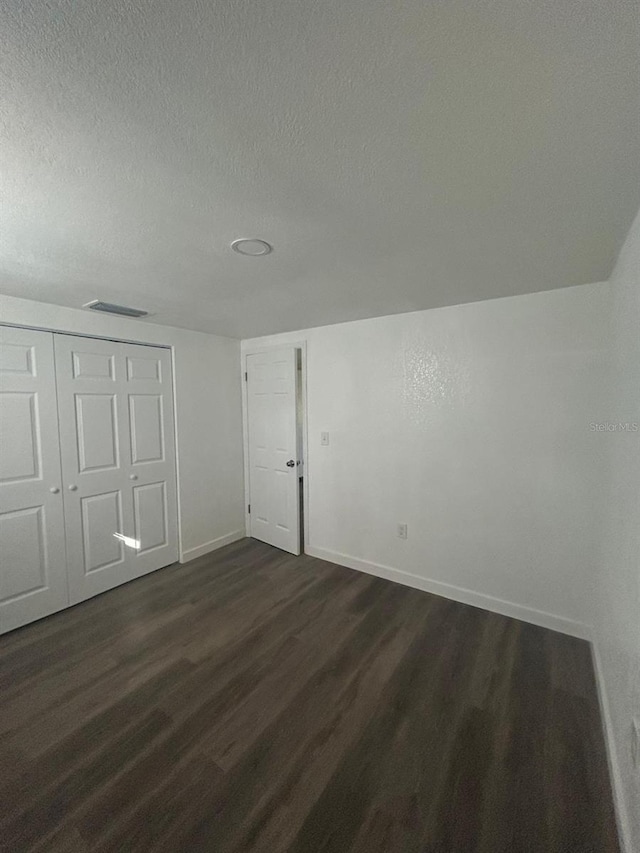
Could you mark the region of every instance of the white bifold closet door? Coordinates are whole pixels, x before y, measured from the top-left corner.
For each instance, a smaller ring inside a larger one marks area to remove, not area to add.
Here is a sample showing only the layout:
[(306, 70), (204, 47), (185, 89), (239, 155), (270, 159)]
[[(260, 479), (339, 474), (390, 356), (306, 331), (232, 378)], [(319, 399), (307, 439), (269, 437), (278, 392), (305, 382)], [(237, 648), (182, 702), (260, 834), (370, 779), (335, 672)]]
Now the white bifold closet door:
[(178, 560), (177, 508), (171, 358), (167, 349), (0, 326), (0, 634)]
[(0, 327), (0, 634), (67, 606), (69, 602), (66, 569), (62, 482), (58, 436), (53, 333)]
[(159, 348), (56, 334), (55, 349), (61, 453), (63, 475), (66, 540), (70, 602), (75, 603), (177, 560), (177, 507), (170, 351)]

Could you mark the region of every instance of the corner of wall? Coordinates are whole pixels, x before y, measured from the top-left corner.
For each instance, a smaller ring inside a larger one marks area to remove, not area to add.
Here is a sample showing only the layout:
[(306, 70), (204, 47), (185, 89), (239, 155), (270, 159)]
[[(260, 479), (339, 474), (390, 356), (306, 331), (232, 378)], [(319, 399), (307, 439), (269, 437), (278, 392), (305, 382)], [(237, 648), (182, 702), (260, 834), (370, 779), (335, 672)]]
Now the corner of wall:
[(591, 642), (591, 650), (597, 690), (608, 765), (620, 844), (622, 853), (633, 853), (630, 840), (630, 829), (624, 794), (624, 787), (618, 759), (609, 699), (598, 642), (598, 637), (595, 632)]
[(588, 641), (592, 640), (592, 629), (590, 625), (484, 594), (385, 565), (375, 563), (345, 554), (318, 547), (308, 546), (304, 552), (310, 556), (360, 571), (464, 604), (482, 609)]
[(227, 545), (244, 538), (246, 534), (244, 530), (236, 530), (227, 534), (220, 536), (201, 545), (181, 551), (179, 558), (179, 563), (184, 564), (213, 552)]

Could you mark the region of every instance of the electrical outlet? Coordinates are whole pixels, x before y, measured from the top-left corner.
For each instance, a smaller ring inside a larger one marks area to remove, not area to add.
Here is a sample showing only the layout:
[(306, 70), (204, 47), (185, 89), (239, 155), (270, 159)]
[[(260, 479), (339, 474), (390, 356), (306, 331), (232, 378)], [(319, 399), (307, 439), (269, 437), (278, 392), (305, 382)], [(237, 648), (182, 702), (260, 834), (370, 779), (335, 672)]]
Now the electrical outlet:
[(640, 770), (640, 717), (635, 717), (632, 721), (632, 744), (631, 748), (633, 765), (637, 770)]
[(397, 525), (397, 534), (398, 538), (407, 540), (408, 533), (407, 528), (407, 524), (402, 524), (402, 523)]
[(329, 432), (321, 432), (321, 445), (324, 446), (328, 446), (329, 444)]

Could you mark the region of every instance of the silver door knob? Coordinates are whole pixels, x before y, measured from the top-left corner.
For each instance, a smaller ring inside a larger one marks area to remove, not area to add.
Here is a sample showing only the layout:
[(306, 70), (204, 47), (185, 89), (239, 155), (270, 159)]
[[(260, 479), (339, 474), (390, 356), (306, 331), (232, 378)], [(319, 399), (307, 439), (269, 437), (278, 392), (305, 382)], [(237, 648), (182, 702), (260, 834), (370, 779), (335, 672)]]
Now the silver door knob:
[(130, 480), (136, 480), (138, 479), (138, 475), (134, 474), (130, 474), (129, 477)]
[(290, 468), (296, 467), (295, 466), (295, 462), (293, 459), (286, 461), (286, 466)]
[(69, 491), (76, 491), (78, 488), (78, 486), (74, 484), (72, 484), (68, 486)]
[(49, 491), (53, 494), (58, 494), (60, 490), (59, 487), (57, 487), (53, 486), (55, 487), (50, 487)]

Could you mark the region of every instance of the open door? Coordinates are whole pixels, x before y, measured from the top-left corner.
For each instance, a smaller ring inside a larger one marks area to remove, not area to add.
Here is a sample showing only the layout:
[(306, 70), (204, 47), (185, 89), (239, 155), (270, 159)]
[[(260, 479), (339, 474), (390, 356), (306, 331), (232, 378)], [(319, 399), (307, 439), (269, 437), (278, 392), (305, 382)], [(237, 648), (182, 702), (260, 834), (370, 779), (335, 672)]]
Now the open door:
[(251, 536), (295, 555), (300, 554), (300, 529), (298, 459), (297, 383), (298, 379), (296, 348), (291, 347), (248, 355), (246, 361), (249, 461), (249, 512)]

